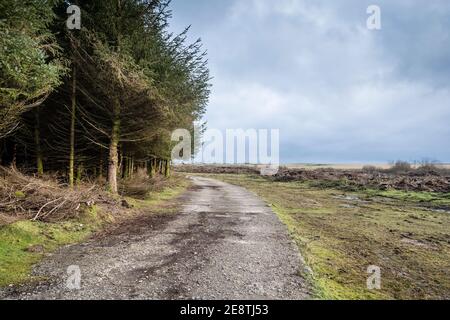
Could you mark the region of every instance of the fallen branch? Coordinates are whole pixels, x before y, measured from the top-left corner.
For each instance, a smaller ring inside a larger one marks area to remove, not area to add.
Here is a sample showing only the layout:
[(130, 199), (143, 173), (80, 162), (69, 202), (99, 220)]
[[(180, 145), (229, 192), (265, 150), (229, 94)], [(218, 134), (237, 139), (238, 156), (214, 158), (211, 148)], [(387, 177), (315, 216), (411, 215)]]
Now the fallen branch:
[(56, 202), (62, 198), (58, 198), (60, 199), (53, 200), (49, 202), (48, 202), (41, 207), (35, 216), (32, 220), (32, 221), (36, 221), (38, 218), (43, 209), (47, 206), (51, 204)]

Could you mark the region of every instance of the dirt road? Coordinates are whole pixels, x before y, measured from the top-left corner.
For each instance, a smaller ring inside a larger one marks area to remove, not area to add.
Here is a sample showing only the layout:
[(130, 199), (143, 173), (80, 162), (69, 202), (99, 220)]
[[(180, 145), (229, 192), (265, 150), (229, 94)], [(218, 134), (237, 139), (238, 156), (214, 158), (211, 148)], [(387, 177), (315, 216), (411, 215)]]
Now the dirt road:
[[(161, 216), (146, 216), (124, 225), (101, 237), (95, 237), (86, 243), (64, 247), (35, 267), (34, 274), (52, 279), (31, 288), (11, 288), (0, 294), (0, 298), (25, 299), (304, 299), (309, 297), (309, 290), (295, 245), (291, 241), (284, 226), (268, 206), (253, 194), (242, 188), (210, 179), (193, 177), (194, 187), (179, 199), (181, 205), (180, 214)], [(79, 266), (81, 273), (81, 286), (79, 290), (69, 290), (66, 285), (68, 277), (67, 268), (72, 265)]]

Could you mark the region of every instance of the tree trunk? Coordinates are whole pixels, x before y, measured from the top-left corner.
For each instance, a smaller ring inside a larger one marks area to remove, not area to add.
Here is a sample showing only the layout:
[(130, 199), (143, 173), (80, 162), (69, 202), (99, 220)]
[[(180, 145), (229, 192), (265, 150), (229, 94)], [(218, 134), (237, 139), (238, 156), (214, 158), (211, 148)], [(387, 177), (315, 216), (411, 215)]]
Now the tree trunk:
[(166, 178), (169, 178), (170, 176), (170, 162), (171, 161), (167, 160), (165, 162), (165, 174)]
[(39, 176), (43, 175), (44, 172), (42, 154), (40, 140), (40, 121), (39, 112), (39, 108), (38, 106), (35, 110), (35, 139), (36, 156), (37, 172)]
[(100, 148), (100, 152), (99, 167), (99, 179), (102, 179), (103, 177), (103, 148)]
[(122, 161), (123, 165), (123, 178), (125, 179), (129, 178), (129, 168), (130, 164), (129, 159), (128, 157), (124, 157)]
[(127, 160), (125, 156), (121, 153), (119, 151), (119, 156), (120, 162), (118, 171), (118, 175), (123, 179), (127, 178), (126, 177), (127, 164)]
[(13, 149), (13, 153), (11, 165), (14, 168), (16, 168), (17, 162), (17, 143), (14, 142)]
[(108, 179), (109, 189), (111, 193), (117, 194), (118, 192), (117, 176), (118, 164), (118, 146), (120, 138), (120, 102), (117, 97), (114, 102), (113, 111), (113, 125), (111, 135), (109, 151), (109, 162)]
[(70, 145), (69, 168), (69, 184), (70, 188), (73, 188), (74, 182), (74, 173), (75, 151), (75, 128), (76, 106), (76, 68), (74, 64), (73, 68), (72, 81), (71, 105), (71, 116), (70, 139)]
[(148, 163), (148, 174), (150, 178), (153, 178), (154, 176), (154, 170), (153, 159), (151, 159)]
[(78, 166), (77, 171), (76, 184), (79, 185), (83, 177), (84, 167), (83, 163), (81, 162)]

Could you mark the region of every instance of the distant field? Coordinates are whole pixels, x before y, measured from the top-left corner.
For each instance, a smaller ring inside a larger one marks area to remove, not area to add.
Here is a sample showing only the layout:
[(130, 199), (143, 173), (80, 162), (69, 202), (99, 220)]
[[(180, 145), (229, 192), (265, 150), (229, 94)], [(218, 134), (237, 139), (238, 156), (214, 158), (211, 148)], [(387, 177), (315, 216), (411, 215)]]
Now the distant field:
[(441, 192), (450, 193), (450, 165), (418, 165), (413, 167), (406, 163), (399, 162), (394, 165), (384, 164), (374, 165), (364, 168), (364, 164), (337, 164), (333, 165), (307, 164), (293, 164), (279, 167), (278, 169), (267, 173), (267, 169), (262, 166), (248, 165), (207, 165), (203, 164), (187, 165), (179, 165), (174, 168), (175, 171), (189, 173), (220, 174), (244, 174), (271, 175), (272, 179), (276, 181), (298, 181), (313, 180), (317, 183), (324, 183), (329, 186), (340, 184), (346, 184), (349, 189), (356, 189), (373, 188), (383, 190), (393, 189), (397, 190), (410, 191)]
[[(366, 166), (374, 166), (380, 169), (389, 169), (393, 165), (388, 163), (373, 163), (369, 164), (359, 163), (361, 164), (355, 163), (350, 164), (287, 164), (281, 165), (290, 169), (308, 169), (313, 170), (323, 168), (327, 168), (339, 170), (360, 170)], [(450, 164), (438, 164), (437, 166), (441, 168), (450, 169)], [(420, 166), (418, 165), (412, 165), (413, 168)]]
[[(394, 165), (391, 163), (354, 163), (330, 164), (308, 163), (290, 163), (288, 164), (280, 164), (280, 167), (291, 169), (301, 169), (308, 170), (325, 169), (348, 170), (360, 170), (367, 166), (373, 166), (379, 169), (389, 169)], [(187, 164), (187, 166), (197, 167), (226, 168), (234, 168), (238, 167), (243, 168), (259, 168), (264, 167), (263, 165), (245, 164), (205, 164), (197, 163), (192, 165)], [(436, 164), (436, 167), (446, 169), (450, 169), (450, 163), (444, 163), (440, 164)], [(418, 168), (420, 164), (415, 165), (411, 164), (411, 168)], [(181, 165), (177, 165), (178, 167)]]

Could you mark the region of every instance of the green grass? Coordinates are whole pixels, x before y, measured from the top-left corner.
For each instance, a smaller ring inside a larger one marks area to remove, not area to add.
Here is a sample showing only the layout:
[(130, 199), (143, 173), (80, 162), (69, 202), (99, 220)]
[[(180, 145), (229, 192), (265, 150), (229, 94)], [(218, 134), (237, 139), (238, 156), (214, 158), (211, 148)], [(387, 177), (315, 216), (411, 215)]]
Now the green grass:
[(421, 203), (433, 206), (446, 206), (450, 207), (450, 193), (444, 193), (422, 192), (394, 190), (380, 191), (378, 190), (367, 190), (365, 193), (370, 196), (377, 196), (399, 200), (417, 203)]
[(91, 233), (99, 228), (101, 223), (97, 215), (97, 210), (93, 209), (80, 219), (58, 223), (48, 223), (28, 221), (19, 221), (12, 224), (0, 227), (0, 286), (5, 286), (11, 284), (17, 284), (29, 280), (33, 280), (29, 276), (31, 266), (40, 260), (45, 254), (53, 251), (60, 246), (82, 241), (88, 237)]
[[(450, 214), (430, 211), (421, 206), (425, 204), (430, 207), (443, 205), (448, 198), (448, 194), (435, 194), (415, 192), (360, 190), (362, 191), (344, 191), (340, 188), (317, 186), (311, 182), (273, 182), (260, 176), (236, 175), (210, 175), (215, 178), (245, 187), (262, 197), (273, 209), (286, 225), (291, 235), (296, 242), (307, 264), (314, 271), (312, 275), (316, 298), (323, 299), (435, 299), (450, 298), (450, 278), (448, 272), (450, 265)], [(366, 286), (367, 267), (371, 265), (382, 267), (382, 290), (368, 290)]]
[[(0, 227), (0, 287), (37, 280), (30, 276), (30, 272), (33, 265), (41, 260), (47, 254), (52, 252), (61, 246), (81, 242), (85, 240), (94, 232), (98, 231), (116, 221), (116, 217), (103, 212), (99, 208), (94, 206), (80, 218), (59, 223), (50, 223), (27, 221), (19, 221), (12, 224)], [(137, 209), (145, 209), (145, 212), (153, 213), (158, 212), (170, 213), (176, 209), (164, 207), (165, 203), (183, 193), (189, 185), (188, 179), (178, 176), (169, 180), (166, 187), (159, 191), (152, 192), (146, 200), (127, 198), (127, 201)]]

